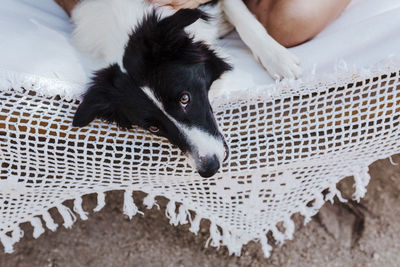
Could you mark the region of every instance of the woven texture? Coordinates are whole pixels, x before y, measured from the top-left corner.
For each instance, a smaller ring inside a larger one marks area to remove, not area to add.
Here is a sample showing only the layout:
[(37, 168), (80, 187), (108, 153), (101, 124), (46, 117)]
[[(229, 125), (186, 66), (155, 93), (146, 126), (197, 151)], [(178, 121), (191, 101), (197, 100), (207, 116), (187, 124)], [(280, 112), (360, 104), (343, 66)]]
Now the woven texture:
[[(139, 190), (148, 194), (143, 202), (149, 208), (156, 204), (154, 196), (164, 196), (170, 200), (165, 212), (173, 225), (191, 222), (191, 231), (197, 232), (202, 218), (211, 220), (209, 245), (215, 246), (226, 245), (231, 253), (239, 255), (243, 245), (252, 240), (259, 240), (267, 257), (271, 248), (267, 233), (271, 231), (275, 240), (281, 242), (292, 237), (294, 225), (290, 217), (295, 213), (301, 213), (308, 220), (314, 215), (326, 200), (331, 200), (336, 195), (341, 199), (335, 184), (346, 176), (355, 175), (355, 199), (362, 197), (369, 180), (368, 165), (377, 160), (400, 152), (399, 108), (400, 104), (400, 65), (393, 64), (362, 75), (350, 74), (345, 78), (322, 84), (318, 82), (290, 86), (284, 83), (275, 85), (273, 91), (256, 88), (231, 97), (213, 98), (212, 104), (218, 121), (230, 147), (230, 158), (213, 178), (203, 179), (189, 166), (179, 150), (171, 146), (166, 140), (150, 135), (139, 129), (124, 131), (98, 121), (85, 128), (72, 128), (70, 123), (79, 101), (41, 96), (35, 93), (40, 85), (26, 81), (21, 87), (0, 91), (0, 238), (7, 252), (12, 252), (12, 245), (23, 236), (19, 223), (30, 222), (34, 227), (34, 237), (38, 237), (44, 230), (41, 219), (49, 229), (54, 231), (57, 227), (47, 210), (56, 206), (64, 220), (64, 227), (70, 227), (78, 214), (82, 220), (88, 218), (82, 208), (81, 195), (98, 193), (98, 211), (104, 204), (104, 191), (125, 189), (124, 213), (131, 217), (139, 212), (132, 198), (132, 192)], [(61, 203), (74, 198), (74, 213)], [(321, 192), (329, 188), (329, 193), (324, 197)], [(190, 216), (189, 210), (196, 212), (196, 217)], [(283, 223), (283, 229), (277, 227), (277, 223)]]

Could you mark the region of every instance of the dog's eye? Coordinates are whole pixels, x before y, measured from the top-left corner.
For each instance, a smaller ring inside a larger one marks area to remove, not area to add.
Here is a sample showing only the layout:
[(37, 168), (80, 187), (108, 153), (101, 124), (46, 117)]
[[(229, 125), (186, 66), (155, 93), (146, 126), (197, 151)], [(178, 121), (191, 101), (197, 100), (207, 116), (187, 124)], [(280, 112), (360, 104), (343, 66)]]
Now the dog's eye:
[(150, 126), (149, 129), (150, 132), (154, 133), (158, 133), (159, 132), (159, 128), (155, 126)]
[(183, 93), (180, 97), (180, 103), (185, 106), (190, 102), (190, 97), (188, 93)]

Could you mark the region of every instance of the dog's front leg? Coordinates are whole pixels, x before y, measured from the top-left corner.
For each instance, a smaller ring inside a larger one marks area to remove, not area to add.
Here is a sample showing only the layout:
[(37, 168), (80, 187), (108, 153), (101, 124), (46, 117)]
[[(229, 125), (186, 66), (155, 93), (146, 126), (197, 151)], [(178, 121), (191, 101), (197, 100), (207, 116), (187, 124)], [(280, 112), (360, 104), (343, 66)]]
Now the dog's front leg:
[(298, 78), (301, 74), (301, 69), (299, 65), (299, 59), (276, 41), (270, 36), (262, 25), (248, 9), (242, 0), (222, 0), (222, 8), (228, 20), (235, 28), (243, 41), (251, 50), (256, 58), (264, 67), (272, 77), (276, 79), (287, 78)]

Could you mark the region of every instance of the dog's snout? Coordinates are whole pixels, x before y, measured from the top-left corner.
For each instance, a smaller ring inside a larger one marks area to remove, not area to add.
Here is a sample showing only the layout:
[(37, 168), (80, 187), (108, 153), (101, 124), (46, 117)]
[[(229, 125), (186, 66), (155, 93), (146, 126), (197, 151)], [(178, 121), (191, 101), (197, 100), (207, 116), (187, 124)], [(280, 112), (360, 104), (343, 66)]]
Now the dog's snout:
[(200, 159), (201, 163), (201, 167), (198, 171), (201, 177), (208, 178), (212, 176), (218, 171), (220, 167), (220, 163), (216, 155), (215, 155), (211, 157), (205, 157)]

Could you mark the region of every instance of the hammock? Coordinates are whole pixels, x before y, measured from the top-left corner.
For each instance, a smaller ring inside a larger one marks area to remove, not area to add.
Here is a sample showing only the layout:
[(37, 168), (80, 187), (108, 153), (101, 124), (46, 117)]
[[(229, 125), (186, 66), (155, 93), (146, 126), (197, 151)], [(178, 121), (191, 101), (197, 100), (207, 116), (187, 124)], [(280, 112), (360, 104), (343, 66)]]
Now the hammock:
[[(133, 190), (146, 192), (143, 202), (148, 209), (156, 205), (155, 196), (163, 196), (169, 199), (165, 214), (173, 225), (191, 223), (191, 232), (198, 232), (201, 218), (210, 220), (210, 238), (206, 245), (218, 247), (224, 244), (233, 254), (240, 255), (242, 246), (250, 241), (259, 241), (266, 256), (270, 253), (272, 240), (268, 240), (267, 233), (272, 232), (273, 239), (280, 244), (293, 236), (294, 224), (290, 217), (295, 213), (303, 214), (306, 223), (327, 200), (342, 199), (335, 185), (344, 177), (353, 175), (355, 183), (354, 199), (358, 200), (365, 195), (369, 179), (368, 166), (375, 161), (400, 152), (399, 111), (400, 107), (400, 3), (396, 0), (362, 0), (353, 1), (340, 18), (312, 40), (290, 50), (301, 58), (304, 75), (303, 80), (273, 82), (255, 61), (249, 51), (234, 32), (220, 42), (220, 46), (230, 57), (235, 69), (213, 85), (211, 101), (218, 121), (230, 147), (230, 158), (216, 175), (208, 179), (201, 178), (187, 163), (182, 153), (162, 138), (153, 136), (140, 129), (125, 131), (98, 121), (80, 130), (70, 125), (91, 70), (90, 64), (69, 44), (70, 23), (63, 11), (51, 0), (34, 1), (14, 0), (2, 0), (0, 5), (0, 239), (6, 252), (13, 252), (13, 244), (24, 235), (18, 225), (29, 221), (34, 228), (33, 235), (37, 239), (44, 231), (44, 226), (55, 232), (57, 225), (47, 210), (56, 207), (63, 218), (63, 225), (68, 228), (74, 223), (77, 214), (84, 221), (88, 215), (82, 208), (82, 195), (97, 193), (98, 204), (94, 211), (99, 211), (104, 205), (105, 191), (124, 190), (124, 213), (131, 217), (140, 212), (132, 197)], [(62, 203), (72, 199), (74, 203), (72, 211)]]

